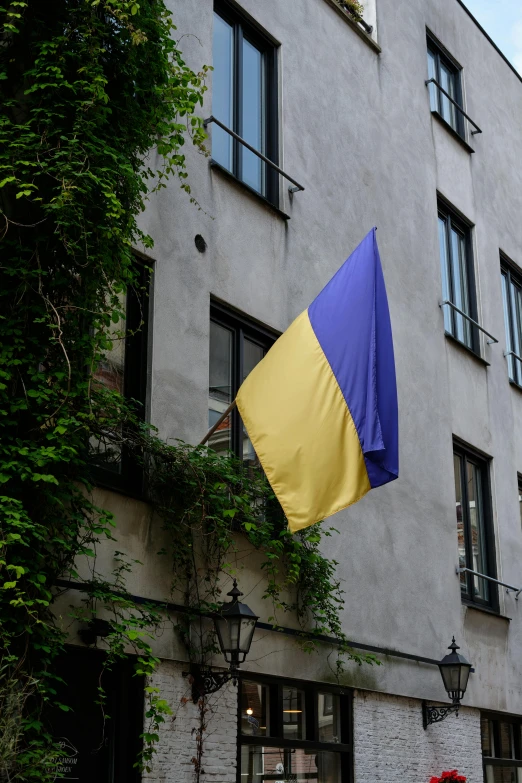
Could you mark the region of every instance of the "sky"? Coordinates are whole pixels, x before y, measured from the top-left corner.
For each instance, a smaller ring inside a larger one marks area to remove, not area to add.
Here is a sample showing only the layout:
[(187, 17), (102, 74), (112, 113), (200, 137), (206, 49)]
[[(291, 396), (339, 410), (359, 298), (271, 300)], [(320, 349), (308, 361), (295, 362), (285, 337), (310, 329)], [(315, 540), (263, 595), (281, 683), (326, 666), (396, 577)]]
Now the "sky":
[(463, 0), (466, 6), (499, 48), (515, 67), (522, 76), (522, 0)]

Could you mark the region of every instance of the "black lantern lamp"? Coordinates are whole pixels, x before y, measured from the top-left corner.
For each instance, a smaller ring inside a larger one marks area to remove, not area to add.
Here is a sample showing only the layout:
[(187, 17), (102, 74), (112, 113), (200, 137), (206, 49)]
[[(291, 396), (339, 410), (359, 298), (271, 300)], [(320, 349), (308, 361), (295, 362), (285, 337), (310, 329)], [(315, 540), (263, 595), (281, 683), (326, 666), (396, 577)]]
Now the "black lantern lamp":
[(461, 700), (465, 694), (472, 665), (461, 655), (456, 651), (460, 649), (453, 638), (448, 650), (452, 651), (440, 661), (439, 668), (445, 689), (452, 701), (452, 705), (441, 707), (428, 706), (423, 701), (423, 724), (425, 729), (432, 723), (443, 721), (451, 711), (458, 715)]
[(240, 603), (238, 599), (243, 595), (238, 588), (236, 579), (234, 579), (232, 588), (227, 594), (232, 599), (228, 602), (223, 603), (218, 613), (213, 616), (214, 625), (221, 652), (229, 666), (229, 672), (217, 673), (197, 665), (192, 667), (191, 675), (193, 684), (192, 689), (193, 700), (195, 704), (202, 696), (216, 692), (231, 679), (236, 685), (239, 667), (244, 661), (249, 652), (258, 618), (246, 604)]

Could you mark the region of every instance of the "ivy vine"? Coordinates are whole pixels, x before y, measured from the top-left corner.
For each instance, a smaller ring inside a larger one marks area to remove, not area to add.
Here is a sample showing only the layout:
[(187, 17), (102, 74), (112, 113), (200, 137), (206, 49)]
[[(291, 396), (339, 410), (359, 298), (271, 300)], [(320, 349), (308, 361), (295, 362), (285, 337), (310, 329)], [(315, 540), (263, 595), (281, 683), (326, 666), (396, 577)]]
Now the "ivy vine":
[[(187, 622), (217, 608), (222, 575), (233, 572), (238, 535), (264, 555), (265, 597), (273, 604), (272, 623), (280, 611), (295, 611), (308, 635), (302, 639), (306, 648), (314, 647), (314, 633), (338, 637), (341, 652), (361, 662), (373, 657), (359, 657), (348, 649), (339, 619), (342, 594), (333, 563), (320, 554), (320, 526), (290, 537), (265, 477), (232, 458), (181, 443), (166, 445), (141, 424), (136, 404), (93, 380), (96, 367), (118, 338), (124, 290), (139, 284), (131, 247), (152, 248), (152, 240), (139, 229), (137, 221), (150, 193), (163, 188), (173, 176), (192, 201), (183, 148), (187, 140), (205, 154), (205, 134), (196, 108), (204, 102), (206, 66), (196, 73), (186, 65), (176, 41), (176, 28), (163, 0), (6, 0), (0, 0), (0, 473), (0, 781), (54, 781), (57, 750), (45, 724), (46, 707), (70, 709), (57, 698), (57, 657), (64, 649), (66, 635), (52, 613), (60, 579), (77, 579), (77, 563), (90, 560), (92, 577), (85, 604), (72, 614), (86, 622), (98, 615), (111, 618), (104, 665), (109, 668), (132, 647), (136, 653), (136, 673), (149, 677), (143, 748), (136, 765), (149, 770), (161, 725), (173, 708), (149, 682), (158, 662), (153, 653), (154, 630), (165, 616), (156, 606), (136, 605), (126, 586), (129, 571), (139, 567), (118, 550), (116, 519), (94, 502), (93, 444), (126, 445), (143, 464), (150, 502), (168, 533), (174, 591), (180, 591), (189, 612), (178, 623), (192, 658), (211, 655), (214, 643), (211, 635), (195, 649)], [(115, 570), (110, 577), (96, 573), (96, 548), (101, 541), (115, 542)], [(154, 168), (147, 152), (156, 146), (160, 165)], [(105, 696), (102, 682), (96, 698), (103, 710)]]

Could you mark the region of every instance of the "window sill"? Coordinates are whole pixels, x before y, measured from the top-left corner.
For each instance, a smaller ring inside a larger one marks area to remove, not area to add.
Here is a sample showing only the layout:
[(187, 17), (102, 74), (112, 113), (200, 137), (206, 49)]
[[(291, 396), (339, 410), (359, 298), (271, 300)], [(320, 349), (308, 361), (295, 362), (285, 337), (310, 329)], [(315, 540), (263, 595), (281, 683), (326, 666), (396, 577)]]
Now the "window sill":
[(211, 159), (209, 165), (211, 170), (216, 171), (225, 176), (230, 181), (236, 183), (239, 187), (252, 195), (258, 200), (286, 221), (290, 219), (290, 216), (281, 210), (265, 197), (238, 178), (215, 160)]
[(375, 40), (359, 26), (355, 20), (351, 18), (349, 14), (342, 9), (334, 0), (325, 0), (345, 21), (355, 32), (376, 54), (380, 54), (382, 51), (381, 47), (377, 44)]
[(474, 610), (494, 616), (504, 621), (511, 622), (512, 618), (502, 614), (498, 611), (489, 607), (478, 604), (462, 599), (462, 604), (466, 609), (470, 609)]
[(509, 378), (509, 375), (508, 377), (510, 386), (516, 390), (520, 393), (522, 393), (522, 386), (515, 381)]
[(472, 357), (484, 367), (489, 367), (490, 363), (485, 360), (485, 359), (452, 335), (452, 334), (446, 331), (444, 333), (447, 340), (451, 342), (454, 346), (463, 351), (468, 355)]
[(442, 116), (439, 112), (435, 110), (431, 110), (432, 117), (434, 117), (467, 152), (471, 154), (475, 154), (475, 151), (465, 140)]

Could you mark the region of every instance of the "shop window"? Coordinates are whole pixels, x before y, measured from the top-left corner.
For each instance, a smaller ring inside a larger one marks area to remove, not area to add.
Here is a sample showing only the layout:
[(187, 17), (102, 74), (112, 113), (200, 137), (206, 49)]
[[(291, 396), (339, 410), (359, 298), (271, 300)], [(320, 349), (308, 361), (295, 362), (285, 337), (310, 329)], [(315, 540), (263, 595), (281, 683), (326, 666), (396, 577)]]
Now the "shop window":
[(350, 783), (352, 763), (351, 692), (308, 682), (291, 682), (263, 677), (242, 680), (239, 707), (240, 780), (244, 783), (259, 781), (311, 781), (315, 783)]
[(485, 783), (522, 783), (522, 719), (495, 715), (482, 714), (481, 719), (481, 733)]

